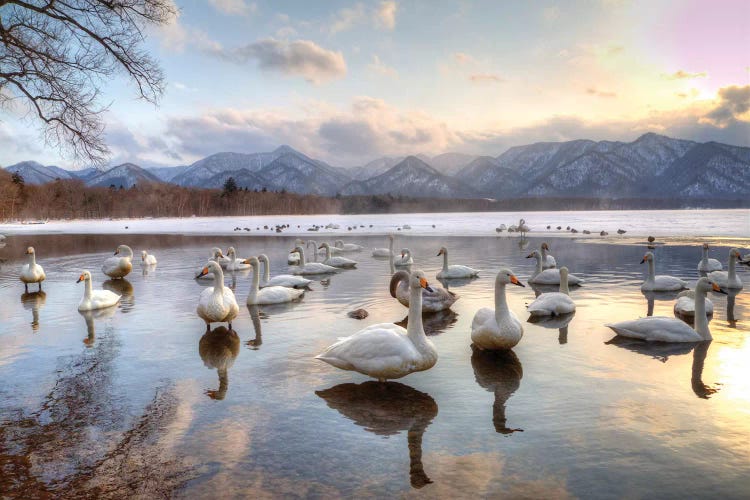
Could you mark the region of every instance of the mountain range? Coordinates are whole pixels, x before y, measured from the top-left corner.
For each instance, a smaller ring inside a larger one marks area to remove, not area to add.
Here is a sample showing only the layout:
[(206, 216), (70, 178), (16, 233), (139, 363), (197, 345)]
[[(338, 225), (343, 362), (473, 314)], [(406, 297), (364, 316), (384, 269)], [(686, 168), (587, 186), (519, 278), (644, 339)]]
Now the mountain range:
[(563, 142), (545, 142), (513, 147), (496, 157), (449, 153), (433, 156), (381, 157), (359, 167), (347, 168), (335, 167), (286, 146), (267, 152), (249, 154), (226, 152), (214, 154), (188, 165), (172, 167), (143, 168), (129, 162), (107, 170), (89, 169), (73, 171), (28, 161), (9, 166), (5, 170), (19, 173), (29, 184), (41, 184), (59, 179), (80, 179), (90, 186), (122, 186), (126, 188), (145, 182), (166, 182), (188, 187), (221, 188), (230, 176), (241, 187), (322, 195), (367, 195), (384, 194), (437, 198), (491, 198), (498, 199), (528, 197), (729, 199), (745, 199), (750, 197), (750, 148), (712, 142), (702, 143), (648, 133), (631, 142), (579, 140)]

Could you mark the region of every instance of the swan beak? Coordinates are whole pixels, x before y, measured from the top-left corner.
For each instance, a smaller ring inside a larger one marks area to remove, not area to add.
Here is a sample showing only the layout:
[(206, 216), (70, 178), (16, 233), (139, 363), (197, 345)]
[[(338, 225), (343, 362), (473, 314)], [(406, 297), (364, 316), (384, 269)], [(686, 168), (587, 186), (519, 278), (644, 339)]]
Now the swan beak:
[(528, 255), (527, 254), (526, 258), (533, 258), (534, 256), (534, 254), (532, 253)]
[(519, 281), (517, 277), (515, 275), (511, 275), (510, 279), (512, 284), (523, 287), (525, 287), (525, 285)]
[(441, 249), (437, 255), (438, 256), (439, 256), (443, 255), (444, 251)]
[(401, 255), (402, 260), (405, 256), (405, 252), (402, 252)]
[(425, 289), (430, 292), (432, 292), (434, 291), (428, 284), (427, 280), (424, 278), (420, 278), (420, 283), (421, 287)]
[(644, 256), (640, 263), (641, 264), (645, 263), (647, 259), (647, 258), (648, 257)]
[(719, 287), (716, 283), (712, 283), (712, 289), (715, 293), (716, 292), (727, 295), (727, 293)]
[(322, 245), (318, 247), (318, 250), (325, 248), (323, 247)]
[(118, 255), (119, 253), (119, 249), (117, 249), (114, 251), (114, 255)]
[(245, 259), (241, 262), (244, 264), (251, 264), (249, 260), (250, 259)]
[(85, 280), (85, 277), (82, 273), (77, 280), (76, 283), (80, 283), (80, 282)]
[(206, 275), (209, 272), (208, 267), (204, 267), (200, 273), (195, 277), (198, 278), (199, 278)]

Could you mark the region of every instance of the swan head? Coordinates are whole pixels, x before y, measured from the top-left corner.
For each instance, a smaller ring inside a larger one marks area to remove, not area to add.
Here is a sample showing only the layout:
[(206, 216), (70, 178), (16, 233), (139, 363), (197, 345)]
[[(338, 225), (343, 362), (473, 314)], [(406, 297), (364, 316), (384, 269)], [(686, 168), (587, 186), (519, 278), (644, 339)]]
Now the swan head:
[(651, 261), (651, 262), (654, 260), (654, 256), (652, 252), (647, 252), (640, 263), (643, 264), (643, 263)]
[(125, 245), (119, 245), (114, 252), (114, 255), (124, 254), (124, 255), (132, 257), (133, 253), (131, 248), (129, 246)]
[(298, 252), (296, 253), (302, 254), (303, 250), (304, 249), (300, 246), (298, 245), (294, 247), (290, 252), (291, 253)]
[(76, 282), (76, 283), (80, 283), (82, 281), (90, 281), (91, 279), (91, 275), (89, 271), (85, 270), (80, 275)]
[(447, 253), (447, 248), (445, 247), (441, 247), (437, 255), (437, 256), (446, 255)]
[(222, 273), (221, 267), (217, 262), (209, 261), (204, 267), (201, 271), (195, 278), (199, 278), (205, 276), (210, 273), (214, 273), (214, 277)]
[(707, 243), (703, 243), (702, 248), (703, 246), (703, 249), (707, 250), (709, 249), (709, 245)]
[(344, 243), (343, 240), (336, 240), (333, 245), (339, 248), (343, 248), (344, 247)]
[(244, 264), (248, 264), (252, 266), (256, 270), (259, 266), (259, 259), (255, 257), (251, 257), (247, 259), (245, 259), (242, 261)]
[(406, 248), (405, 248), (401, 250), (401, 256), (402, 260), (407, 254), (411, 255), (410, 252), (410, 250)]
[(742, 260), (742, 257), (739, 250), (735, 248), (734, 248), (730, 250), (730, 255), (729, 253), (730, 259), (735, 258), (739, 260)]
[(34, 247), (30, 246), (26, 249), (26, 252), (24, 252), (28, 255), (32, 255), (35, 254), (35, 250)]
[(720, 288), (716, 282), (707, 277), (701, 277), (696, 284), (695, 292), (705, 294), (711, 291), (717, 292), (723, 294), (728, 294)]
[(541, 259), (541, 254), (537, 251), (535, 250), (530, 253), (530, 254), (526, 256), (526, 258), (530, 258)]
[(263, 262), (266, 264), (268, 264), (269, 260), (267, 256), (264, 254), (260, 254), (257, 258), (259, 262)]
[(213, 247), (211, 250), (211, 252), (212, 258), (217, 259), (215, 258), (223, 257), (223, 253), (221, 249), (217, 247)]
[(542, 249), (545, 250), (549, 251), (550, 249), (550, 248), (548, 244), (549, 243), (543, 242), (541, 246)]
[(392, 241), (394, 240), (394, 235), (392, 234), (388, 234), (388, 239)]
[(313, 247), (317, 247), (317, 242), (313, 240), (308, 240), (306, 246), (306, 247), (310, 247), (312, 245)]
[(414, 271), (409, 277), (409, 283), (411, 288), (421, 288), (425, 289), (430, 292), (433, 292), (433, 290), (429, 285), (424, 272), (420, 271)]
[(506, 268), (501, 268), (498, 273), (496, 277), (496, 283), (508, 284), (509, 283), (518, 286), (525, 287), (525, 286), (513, 273), (510, 269)]
[(562, 283), (563, 281), (567, 282), (567, 278), (569, 273), (569, 271), (567, 267), (564, 266), (559, 269), (560, 279)]
[(142, 250), (141, 255), (142, 261), (145, 261), (147, 254), (148, 253), (144, 250)]
[(326, 248), (330, 248), (330, 246), (327, 242), (323, 242), (318, 248), (318, 250)]
[(230, 246), (227, 250), (227, 256), (231, 258), (237, 257), (236, 256), (236, 252), (235, 248)]

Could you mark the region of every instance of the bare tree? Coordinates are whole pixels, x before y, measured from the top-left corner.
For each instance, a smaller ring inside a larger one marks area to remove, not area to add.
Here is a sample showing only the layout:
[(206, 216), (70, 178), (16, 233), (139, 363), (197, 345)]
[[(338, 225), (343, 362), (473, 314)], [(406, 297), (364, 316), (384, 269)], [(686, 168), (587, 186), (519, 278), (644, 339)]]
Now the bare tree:
[(117, 73), (123, 73), (135, 84), (139, 97), (155, 105), (163, 92), (163, 73), (156, 61), (142, 49), (146, 27), (167, 24), (177, 13), (172, 0), (0, 0), (0, 106), (22, 101), (34, 117), (41, 120), (45, 138), (48, 143), (70, 153), (76, 159), (102, 163), (109, 153), (104, 137), (103, 111), (107, 108), (100, 101), (102, 87)]

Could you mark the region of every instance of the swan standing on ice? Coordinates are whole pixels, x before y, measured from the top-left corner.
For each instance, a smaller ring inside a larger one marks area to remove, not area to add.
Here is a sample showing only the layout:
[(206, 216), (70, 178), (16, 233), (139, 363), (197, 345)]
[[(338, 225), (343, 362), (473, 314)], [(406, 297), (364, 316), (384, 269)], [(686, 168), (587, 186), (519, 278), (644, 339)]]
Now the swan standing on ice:
[(24, 284), (26, 293), (28, 293), (28, 283), (38, 283), (39, 291), (42, 291), (42, 281), (46, 280), (46, 275), (41, 265), (36, 263), (34, 247), (29, 246), (26, 251), (28, 262), (22, 266), (19, 278)]
[(357, 263), (356, 261), (340, 256), (331, 256), (331, 247), (327, 242), (323, 242), (319, 249), (325, 249), (325, 258), (323, 262), (325, 264), (333, 267), (351, 269), (356, 267)]
[(372, 325), (348, 337), (342, 338), (315, 357), (338, 368), (345, 370), (356, 371), (384, 382), (389, 379), (397, 379), (414, 372), (427, 370), (434, 366), (438, 358), (438, 354), (433, 344), (425, 335), (422, 320), (422, 289), (431, 290), (423, 272), (417, 270), (409, 276), (410, 297), (407, 329), (391, 323), (384, 323)]
[[(431, 287), (431, 290), (425, 289), (422, 290), (422, 309), (423, 313), (430, 313), (442, 311), (450, 308), (455, 301), (459, 298), (456, 294), (441, 287)], [(397, 299), (404, 306), (409, 307), (410, 290), (409, 287), (409, 273), (402, 270), (394, 273), (390, 282), (389, 289), (391, 296)]]
[(85, 282), (84, 294), (78, 306), (78, 311), (89, 311), (111, 307), (117, 304), (120, 300), (121, 296), (109, 290), (92, 290), (91, 273), (85, 269), (79, 277), (76, 283)]
[(510, 349), (519, 343), (523, 335), (523, 328), (520, 322), (513, 312), (508, 308), (506, 296), (506, 287), (508, 283), (523, 287), (525, 287), (508, 268), (500, 268), (495, 280), (495, 310), (483, 308), (476, 312), (471, 325), (471, 340), (478, 348), (486, 350), (503, 350)]
[(246, 261), (246, 259), (240, 259), (236, 257), (236, 251), (233, 247), (229, 247), (227, 252), (227, 256), (228, 260), (224, 267), (229, 271), (240, 271), (249, 269), (250, 265)]
[(688, 288), (686, 282), (678, 278), (666, 275), (655, 275), (655, 259), (652, 252), (647, 252), (640, 263), (648, 262), (648, 273), (646, 281), (642, 284), (641, 289), (643, 291), (678, 291)]
[[(673, 308), (675, 315), (691, 318), (695, 316), (695, 303), (696, 294), (694, 290), (686, 290), (678, 294), (678, 295)], [(711, 300), (707, 298), (705, 300), (705, 308), (707, 316), (712, 316), (714, 308)]]
[[(102, 266), (102, 272), (111, 278), (116, 279), (123, 278), (131, 272), (132, 268), (133, 251), (128, 245), (119, 245), (114, 253), (114, 257), (111, 257), (105, 260)], [(118, 255), (122, 255), (119, 258)]]
[(549, 252), (549, 245), (545, 242), (541, 244), (542, 267), (544, 269), (550, 269), (556, 267), (556, 260)]
[(373, 249), (372, 256), (375, 257), (390, 257), (394, 256), (393, 250), (394, 242), (394, 236), (391, 234), (388, 235), (389, 244), (389, 248), (377, 248)]
[(245, 261), (252, 267), (253, 271), (252, 282), (247, 300), (247, 305), (262, 305), (284, 303), (293, 301), (300, 298), (303, 294), (305, 290), (280, 286), (268, 286), (263, 288), (259, 288), (260, 280), (260, 265), (259, 260), (255, 257), (251, 257)]
[(157, 260), (155, 256), (151, 254), (149, 254), (144, 249), (141, 253), (141, 255), (142, 265), (147, 266), (157, 265)]
[(560, 285), (559, 292), (550, 292), (542, 294), (527, 306), (528, 311), (532, 317), (537, 316), (553, 316), (567, 314), (574, 312), (576, 308), (575, 302), (569, 297), (568, 276), (568, 268), (564, 266), (560, 268)]
[(724, 268), (719, 260), (708, 257), (709, 247), (708, 243), (704, 243), (702, 247), (702, 258), (699, 262), (697, 268), (698, 272), (706, 272), (719, 271)]
[(343, 240), (336, 240), (333, 245), (342, 252), (361, 252), (364, 247), (356, 244), (344, 243)]
[(742, 289), (743, 285), (736, 273), (736, 261), (742, 258), (738, 249), (734, 248), (729, 251), (728, 271), (715, 271), (708, 274), (708, 277), (718, 285), (721, 289)]
[(292, 288), (307, 288), (313, 281), (299, 276), (287, 274), (278, 275), (271, 278), (270, 275), (270, 263), (268, 258), (264, 253), (258, 256), (259, 262), (263, 264), (264, 268), (262, 283), (260, 284), (261, 288), (272, 286), (282, 286)]
[(474, 269), (463, 265), (448, 265), (448, 252), (446, 247), (441, 247), (437, 255), (438, 256), (443, 256), (443, 265), (442, 270), (437, 273), (437, 279), (473, 278), (478, 276), (479, 270)]
[(413, 261), (410, 250), (407, 247), (401, 250), (400, 258), (394, 259), (394, 266), (399, 267), (406, 267), (412, 265)]
[(214, 275), (214, 282), (213, 286), (207, 287), (201, 292), (196, 312), (206, 323), (206, 330), (210, 332), (210, 324), (227, 322), (230, 330), (232, 321), (240, 311), (234, 294), (232, 290), (224, 285), (224, 276), (221, 267), (217, 262), (209, 261), (200, 273), (199, 277), (211, 273)]
[(659, 316), (653, 316), (605, 325), (621, 336), (656, 342), (698, 342), (712, 339), (708, 324), (705, 301), (707, 293), (712, 290), (720, 293), (724, 293), (717, 284), (708, 278), (704, 277), (698, 280), (695, 291), (695, 330), (679, 319)]
[[(561, 280), (559, 269), (549, 269), (543, 270), (542, 265), (542, 258), (539, 251), (534, 251), (525, 258), (536, 258), (536, 267), (534, 272), (528, 282), (533, 284), (546, 285), (559, 285)], [(569, 274), (567, 279), (568, 285), (578, 285), (583, 284), (584, 280), (572, 274)]]
[(293, 273), (299, 275), (310, 275), (327, 274), (337, 272), (337, 268), (321, 263), (313, 262), (315, 263), (306, 263), (303, 247), (298, 246), (294, 248), (300, 257), (298, 267)]

